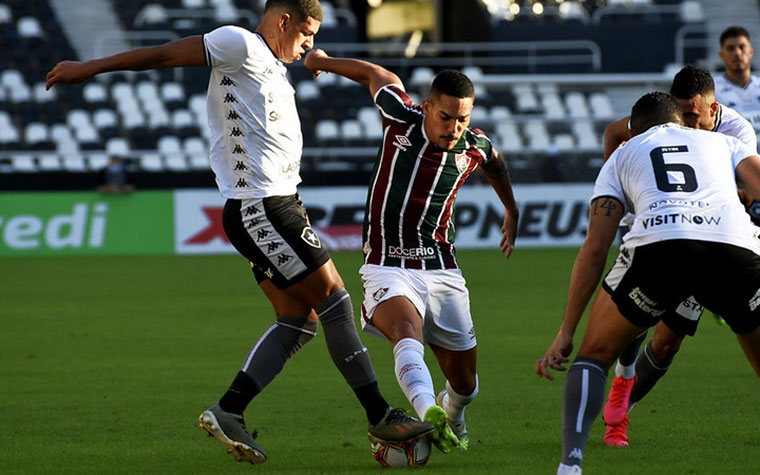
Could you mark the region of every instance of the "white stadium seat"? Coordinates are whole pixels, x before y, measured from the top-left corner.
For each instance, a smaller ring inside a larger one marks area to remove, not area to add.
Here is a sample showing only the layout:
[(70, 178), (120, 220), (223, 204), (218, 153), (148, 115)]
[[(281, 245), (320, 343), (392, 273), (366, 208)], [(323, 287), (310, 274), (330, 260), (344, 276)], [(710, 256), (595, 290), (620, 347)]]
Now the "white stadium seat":
[(122, 157), (130, 155), (130, 149), (128, 141), (124, 138), (120, 137), (114, 137), (107, 140), (105, 150), (109, 155)]

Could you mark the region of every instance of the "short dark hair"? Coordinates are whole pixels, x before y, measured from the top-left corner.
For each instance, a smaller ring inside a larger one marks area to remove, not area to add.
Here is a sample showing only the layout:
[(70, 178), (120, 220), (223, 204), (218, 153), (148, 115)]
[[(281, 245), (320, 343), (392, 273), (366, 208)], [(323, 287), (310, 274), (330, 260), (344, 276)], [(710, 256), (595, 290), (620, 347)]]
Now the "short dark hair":
[(459, 98), (474, 98), (474, 87), (470, 79), (464, 74), (455, 70), (446, 70), (441, 72), (434, 78), (430, 91), (431, 96), (435, 95), (438, 96), (443, 94)]
[(746, 37), (749, 42), (750, 39), (750, 35), (747, 29), (741, 26), (730, 26), (723, 31), (720, 36), (720, 46), (722, 47), (725, 41), (730, 38), (733, 38), (742, 36)]
[(678, 104), (672, 96), (663, 92), (650, 92), (641, 97), (635, 104), (632, 109), (631, 116), (631, 128), (637, 133), (641, 133), (654, 126), (670, 122), (683, 123), (683, 119), (681, 110)]
[(687, 65), (680, 70), (674, 77), (671, 85), (670, 94), (674, 97), (680, 99), (691, 99), (699, 94), (705, 96), (709, 94), (714, 94), (715, 90), (714, 80), (711, 74), (707, 69), (693, 65)]
[(274, 7), (282, 7), (292, 16), (296, 18), (299, 22), (306, 21), (309, 17), (322, 23), (323, 19), (323, 12), (319, 0), (267, 0), (265, 7), (265, 12)]

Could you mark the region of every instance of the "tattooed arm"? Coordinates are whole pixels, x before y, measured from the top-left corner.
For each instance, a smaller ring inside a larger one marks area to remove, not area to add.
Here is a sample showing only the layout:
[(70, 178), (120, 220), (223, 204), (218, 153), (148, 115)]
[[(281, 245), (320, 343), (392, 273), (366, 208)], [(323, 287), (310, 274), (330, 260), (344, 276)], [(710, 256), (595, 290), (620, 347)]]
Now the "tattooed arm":
[(543, 357), (536, 362), (535, 368), (538, 375), (553, 379), (547, 368), (565, 370), (561, 363), (566, 363), (573, 348), (573, 337), (580, 319), (598, 284), (605, 266), (608, 252), (617, 232), (619, 223), (624, 214), (624, 207), (617, 199), (603, 196), (592, 201), (589, 213), (589, 226), (587, 236), (578, 254), (572, 270), (564, 316), (557, 336)]

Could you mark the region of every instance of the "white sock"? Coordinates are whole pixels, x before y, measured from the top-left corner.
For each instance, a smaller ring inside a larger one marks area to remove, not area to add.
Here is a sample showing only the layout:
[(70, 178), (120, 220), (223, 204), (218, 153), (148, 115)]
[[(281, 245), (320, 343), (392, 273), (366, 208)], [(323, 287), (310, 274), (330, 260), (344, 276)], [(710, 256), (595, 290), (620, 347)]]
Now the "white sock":
[(633, 379), (635, 376), (635, 362), (628, 366), (623, 366), (618, 359), (615, 370), (615, 377), (621, 377), (621, 376), (625, 379)]
[(459, 421), (464, 419), (464, 415), (465, 407), (471, 402), (472, 402), (478, 393), (479, 387), (477, 374), (475, 388), (470, 395), (461, 395), (455, 392), (447, 379), (446, 384), (446, 392), (442, 399), (443, 408), (447, 411), (448, 418), (452, 421)]
[(577, 465), (573, 465), (571, 466), (560, 463), (557, 471), (557, 475), (574, 475), (578, 474), (579, 475), (582, 473), (582, 469)]
[(393, 350), (395, 362), (395, 369), (396, 377), (402, 390), (422, 420), (426, 412), (431, 406), (435, 405), (434, 387), (431, 375), (424, 361), (424, 345), (416, 340), (408, 337), (398, 342)]

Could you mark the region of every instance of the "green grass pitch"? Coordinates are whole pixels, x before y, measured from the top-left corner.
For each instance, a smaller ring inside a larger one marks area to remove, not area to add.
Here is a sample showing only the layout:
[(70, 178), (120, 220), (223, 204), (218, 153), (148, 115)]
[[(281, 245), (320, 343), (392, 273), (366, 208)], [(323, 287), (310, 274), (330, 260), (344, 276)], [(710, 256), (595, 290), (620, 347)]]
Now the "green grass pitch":
[[(221, 395), (237, 371), (251, 345), (272, 322), (272, 312), (262, 293), (257, 289), (246, 262), (238, 256), (195, 256), (191, 257), (111, 257), (11, 258), (0, 260), (0, 473), (165, 473), (169, 474), (252, 473), (380, 473), (384, 470), (371, 459), (363, 411), (331, 363), (321, 334), (297, 354), (280, 375), (245, 412), (249, 427), (256, 429), (271, 458), (262, 466), (235, 463), (216, 442), (197, 429), (197, 415)], [(467, 411), (472, 450), (446, 456), (436, 451), (421, 472), (447, 474), (554, 474), (560, 455), (560, 419), (563, 373), (552, 383), (536, 378), (532, 365), (552, 341), (561, 319), (575, 249), (518, 249), (508, 263), (495, 250), (460, 251), (458, 257), (469, 286), (479, 346), (480, 394)], [(669, 374), (632, 413), (629, 448), (609, 448), (602, 445), (603, 423), (598, 419), (592, 430), (584, 467), (587, 474), (756, 474), (758, 442), (757, 381), (731, 332), (706, 314), (696, 337), (687, 339)], [(387, 342), (362, 334), (371, 354), (382, 390), (391, 404), (409, 407), (394, 378), (391, 350)], [(362, 293), (357, 271), (362, 259), (358, 251), (332, 254), (358, 309)], [(431, 354), (427, 355), (438, 389), (444, 382)]]

